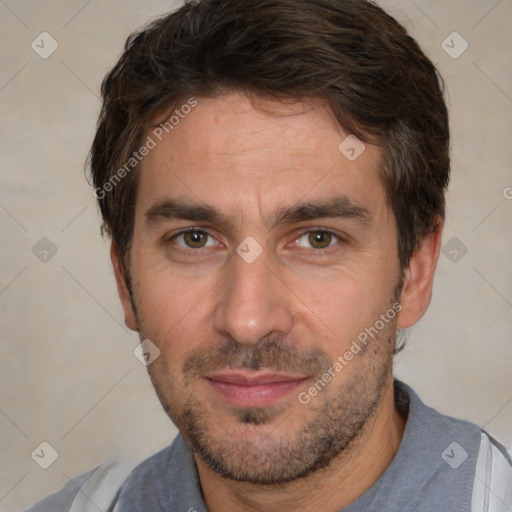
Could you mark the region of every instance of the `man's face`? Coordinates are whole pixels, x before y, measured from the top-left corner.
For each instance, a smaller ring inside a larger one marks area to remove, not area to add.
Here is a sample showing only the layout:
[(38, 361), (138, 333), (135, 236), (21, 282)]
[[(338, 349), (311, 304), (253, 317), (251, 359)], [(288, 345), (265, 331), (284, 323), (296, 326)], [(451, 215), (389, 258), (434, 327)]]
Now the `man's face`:
[[(161, 141), (151, 150), (140, 170), (132, 248), (129, 262), (135, 308), (141, 339), (150, 339), (162, 353), (148, 368), (161, 403), (196, 453), (211, 467), (228, 478), (261, 483), (283, 482), (305, 475), (325, 465), (346, 449), (371, 421), (389, 388), (396, 327), (394, 313), (379, 322), (381, 315), (393, 310), (400, 276), (395, 222), (377, 172), (381, 153), (371, 145), (353, 162), (337, 148), (347, 136), (319, 103), (283, 103), (259, 100), (253, 104), (245, 95), (231, 94), (215, 98), (198, 98), (198, 105)], [(308, 391), (317, 381), (317, 393)], [(352, 348), (353, 358), (343, 356)]]

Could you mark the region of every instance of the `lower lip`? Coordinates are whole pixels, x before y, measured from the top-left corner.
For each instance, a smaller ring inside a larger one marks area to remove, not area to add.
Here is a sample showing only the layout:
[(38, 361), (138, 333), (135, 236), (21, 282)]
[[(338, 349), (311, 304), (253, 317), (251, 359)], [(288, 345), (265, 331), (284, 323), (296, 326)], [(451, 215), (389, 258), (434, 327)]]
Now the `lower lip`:
[(283, 381), (270, 383), (250, 385), (246, 385), (215, 380), (207, 379), (209, 383), (215, 390), (219, 394), (230, 404), (242, 407), (249, 407), (260, 408), (270, 406), (300, 387), (307, 379), (296, 380), (292, 381)]

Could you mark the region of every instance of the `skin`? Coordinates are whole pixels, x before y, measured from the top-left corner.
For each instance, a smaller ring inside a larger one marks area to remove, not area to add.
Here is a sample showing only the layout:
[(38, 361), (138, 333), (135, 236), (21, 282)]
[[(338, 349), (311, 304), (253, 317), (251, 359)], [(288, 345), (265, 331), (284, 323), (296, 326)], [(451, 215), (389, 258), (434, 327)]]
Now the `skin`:
[[(409, 327), (420, 319), (430, 302), (434, 272), (440, 249), (441, 227), (427, 237), (404, 271), (400, 295), (395, 294), (402, 275), (399, 266), (396, 223), (377, 172), (381, 158), (379, 149), (367, 144), (364, 152), (352, 163), (337, 148), (347, 136), (319, 101), (281, 103), (233, 93), (214, 98), (198, 98), (198, 106), (147, 155), (142, 164), (136, 206), (133, 242), (129, 257), (130, 291), (115, 242), (111, 254), (127, 326), (158, 346), (162, 354), (147, 368), (160, 400), (195, 454), (204, 499), (209, 512), (278, 510), (335, 511), (354, 501), (377, 481), (396, 454), (405, 425), (393, 402), (392, 363), (396, 329)], [(274, 370), (301, 379), (292, 391), (264, 406), (260, 403), (232, 404), (207, 377), (220, 371), (236, 372), (247, 379)], [(401, 311), (305, 405), (297, 399), (343, 354), (362, 331), (374, 324), (398, 299)], [(336, 197), (347, 199), (365, 213), (364, 219), (357, 216), (294, 218), (276, 224), (279, 213), (300, 203), (322, 204)], [(174, 218), (154, 206), (170, 200), (213, 208), (223, 217), (198, 220)], [(237, 247), (254, 256), (257, 246), (262, 253), (249, 264)], [(183, 228), (194, 228), (209, 234), (179, 235)], [(250, 236), (258, 245), (244, 245)], [(310, 230), (324, 230), (314, 237)]]

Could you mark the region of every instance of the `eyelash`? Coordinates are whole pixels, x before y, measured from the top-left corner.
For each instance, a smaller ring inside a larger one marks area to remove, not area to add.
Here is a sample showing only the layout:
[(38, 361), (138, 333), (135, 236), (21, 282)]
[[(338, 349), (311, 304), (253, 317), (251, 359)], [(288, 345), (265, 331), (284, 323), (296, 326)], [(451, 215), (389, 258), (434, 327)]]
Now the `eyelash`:
[[(205, 229), (200, 227), (195, 228), (187, 228), (179, 231), (165, 238), (165, 243), (170, 243), (174, 241), (179, 237), (188, 233), (199, 233), (204, 234), (211, 238), (216, 239), (213, 235)], [(182, 246), (177, 246), (181, 252), (182, 252), (186, 255), (196, 256), (202, 253), (204, 250), (211, 249), (211, 247), (199, 248), (197, 249), (189, 248)]]
[[(345, 238), (331, 230), (323, 228), (305, 228), (299, 232), (292, 243), (295, 243), (306, 234), (318, 232), (328, 234), (337, 239), (336, 243), (324, 249), (320, 249), (300, 248), (308, 251), (318, 257), (330, 253), (340, 243), (346, 242)], [(214, 239), (216, 238), (207, 230), (198, 226), (197, 228), (187, 228), (179, 231), (165, 238), (165, 243), (170, 243), (174, 241), (179, 237), (188, 233), (197, 233), (204, 234)], [(198, 248), (198, 249), (187, 248), (183, 246), (178, 246), (180, 251), (187, 255), (198, 256), (205, 250), (211, 249), (211, 247)]]
[(295, 238), (293, 243), (297, 242), (301, 238), (305, 235), (311, 233), (321, 233), (328, 234), (337, 239), (337, 242), (324, 249), (320, 249), (300, 248), (308, 251), (318, 257), (325, 255), (330, 254), (331, 251), (335, 250), (337, 245), (346, 241), (345, 238), (331, 230), (324, 228), (305, 228)]

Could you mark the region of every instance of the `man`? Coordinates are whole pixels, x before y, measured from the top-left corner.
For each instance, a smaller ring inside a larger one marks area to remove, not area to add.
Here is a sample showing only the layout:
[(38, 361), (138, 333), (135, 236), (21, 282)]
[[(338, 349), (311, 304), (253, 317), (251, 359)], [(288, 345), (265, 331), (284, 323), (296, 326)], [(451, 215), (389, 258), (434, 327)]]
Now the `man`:
[(161, 19), (128, 40), (124, 54), (102, 84), (103, 108), (91, 153), (91, 171), (106, 233), (112, 238), (111, 255), (127, 326), (139, 332), (150, 376), (164, 409), (181, 432), (171, 446), (134, 468), (122, 465), (103, 466), (79, 478), (31, 510), (204, 511), (485, 511), (512, 511), (512, 464), (504, 448), (477, 426), (442, 415), (425, 406), (410, 388), (392, 378), (392, 357), (401, 347), (396, 332), (414, 325), (428, 308), (440, 246), (449, 173), (449, 128), (440, 79), (434, 67), (402, 27), (377, 6), (363, 0), (199, 0)]

